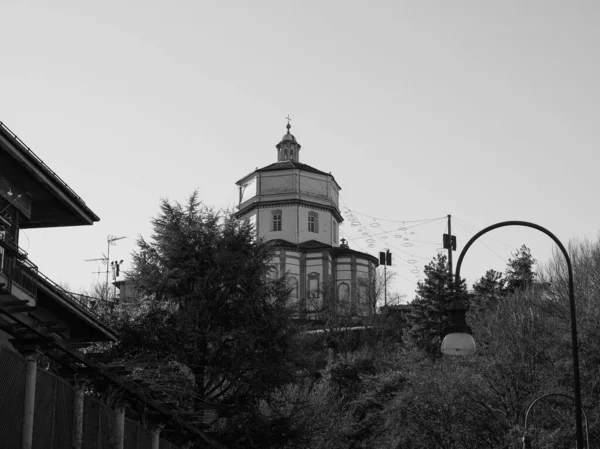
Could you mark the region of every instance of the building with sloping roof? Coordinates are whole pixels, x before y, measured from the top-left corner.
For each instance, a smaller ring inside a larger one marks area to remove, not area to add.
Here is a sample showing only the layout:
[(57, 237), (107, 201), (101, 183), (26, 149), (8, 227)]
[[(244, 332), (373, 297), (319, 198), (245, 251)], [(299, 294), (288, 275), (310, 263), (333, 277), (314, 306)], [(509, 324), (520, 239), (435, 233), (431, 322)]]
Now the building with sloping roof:
[(72, 189), (15, 135), (4, 124), (0, 123), (0, 344), (12, 347), (13, 336), (4, 330), (14, 330), (15, 317), (27, 324), (48, 324), (62, 338), (75, 344), (104, 341), (116, 341), (117, 335), (97, 315), (75, 296), (67, 292), (38, 270), (37, 266), (19, 246), (19, 233), (20, 229), (50, 228), (89, 225), (99, 221), (98, 217)]
[[(105, 321), (76, 296), (66, 291), (42, 273), (19, 244), (19, 230), (26, 229), (90, 225), (100, 220), (76, 193), (4, 124), (0, 122), (0, 386), (0, 446), (29, 448), (148, 447), (176, 448), (160, 438), (161, 427), (181, 433), (183, 428), (191, 438), (204, 435), (201, 430), (173, 416), (172, 410), (147, 395), (142, 385), (122, 380), (123, 367), (108, 366), (92, 353), (79, 350), (94, 343), (117, 341), (118, 335)], [(92, 385), (91, 391), (98, 393), (112, 388), (119, 392), (122, 402), (112, 408), (83, 393), (86, 385)], [(125, 415), (136, 416), (152, 416), (154, 427), (150, 430)], [(37, 366), (39, 361), (52, 367), (52, 372)]]
[(287, 275), (287, 281), (292, 293), (290, 300), (299, 318), (318, 318), (325, 312), (336, 312), (360, 317), (374, 312), (374, 304), (369, 304), (369, 294), (364, 290), (367, 284), (360, 279), (373, 279), (378, 260), (372, 255), (351, 249), (345, 241), (339, 239), (339, 226), (344, 222), (339, 207), (339, 193), (341, 188), (332, 174), (315, 168), (299, 161), (301, 146), (292, 134), (288, 123), (286, 133), (277, 145), (277, 161), (262, 168), (258, 168), (238, 181), (239, 197), (237, 216), (248, 219), (256, 228), (257, 235), (271, 241), (276, 248), (275, 269), (278, 276)]

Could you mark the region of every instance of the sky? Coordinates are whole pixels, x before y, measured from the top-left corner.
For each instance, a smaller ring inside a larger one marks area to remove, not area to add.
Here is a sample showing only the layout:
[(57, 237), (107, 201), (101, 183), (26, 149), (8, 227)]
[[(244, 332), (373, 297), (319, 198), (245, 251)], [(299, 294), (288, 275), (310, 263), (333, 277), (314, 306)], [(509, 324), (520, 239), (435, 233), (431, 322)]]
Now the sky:
[[(161, 198), (183, 202), (196, 188), (203, 203), (220, 208), (235, 208), (239, 196), (235, 182), (253, 170), (276, 161), (276, 145), (285, 132), (286, 117), (289, 113), (293, 132), (301, 146), (300, 161), (333, 175), (342, 188), (340, 206), (346, 220), (341, 230), (352, 248), (374, 254), (390, 248), (398, 277), (391, 289), (410, 301), (424, 266), (436, 255), (451, 214), (451, 228), (459, 243), (454, 258), (477, 231), (494, 223), (509, 220), (531, 221), (551, 230), (565, 245), (574, 239), (596, 239), (600, 228), (598, 157), (594, 150), (600, 140), (600, 60), (597, 49), (600, 38), (600, 3), (593, 1), (331, 1), (327, 2), (253, 1), (35, 1), (0, 0), (0, 40), (3, 44), (0, 77), (0, 119), (81, 196), (102, 221), (90, 226), (23, 231), (19, 244), (43, 273), (75, 292), (91, 287), (104, 267), (98, 262), (85, 262), (107, 252), (107, 236), (125, 237), (111, 247), (110, 260), (122, 260), (126, 272), (139, 235), (148, 238)], [(554, 244), (541, 232), (522, 227), (500, 228), (480, 239), (465, 257), (462, 274), (470, 284), (491, 268), (503, 272), (512, 252), (525, 243), (541, 266), (552, 256)]]

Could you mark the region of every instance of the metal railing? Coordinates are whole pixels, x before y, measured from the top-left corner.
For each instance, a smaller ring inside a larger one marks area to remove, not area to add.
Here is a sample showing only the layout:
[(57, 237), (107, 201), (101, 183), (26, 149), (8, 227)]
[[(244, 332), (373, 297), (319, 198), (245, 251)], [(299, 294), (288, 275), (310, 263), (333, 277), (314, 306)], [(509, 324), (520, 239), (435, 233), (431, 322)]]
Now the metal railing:
[(27, 253), (12, 242), (12, 241), (0, 238), (0, 272), (4, 274), (8, 279), (7, 291), (10, 291), (13, 282), (35, 298), (37, 298), (39, 280), (40, 279), (54, 290), (64, 299), (77, 307), (83, 308), (90, 315), (104, 323), (104, 319), (83, 301), (72, 293), (67, 291), (58, 284), (39, 271), (37, 266), (30, 261), (27, 257)]
[(27, 253), (11, 241), (6, 239), (0, 239), (0, 272), (4, 273), (8, 280), (7, 290), (10, 291), (13, 282), (35, 298), (37, 297), (38, 275), (38, 267), (27, 258)]
[(60, 294), (65, 299), (69, 302), (73, 303), (73, 305), (84, 308), (86, 312), (92, 315), (97, 319), (104, 323), (106, 321), (84, 301), (83, 301), (74, 294), (66, 290), (58, 284), (42, 273), (38, 271), (38, 275), (42, 280), (48, 284)]

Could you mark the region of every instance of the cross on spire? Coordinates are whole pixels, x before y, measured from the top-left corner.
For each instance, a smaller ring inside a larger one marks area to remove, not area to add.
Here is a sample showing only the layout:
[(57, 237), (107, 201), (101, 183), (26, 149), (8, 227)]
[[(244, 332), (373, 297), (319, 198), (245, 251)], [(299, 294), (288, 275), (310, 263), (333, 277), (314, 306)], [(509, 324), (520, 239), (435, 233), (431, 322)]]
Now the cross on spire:
[(286, 118), (288, 122), (286, 126), (286, 127), (288, 131), (288, 133), (291, 131), (289, 131), (291, 127), (290, 123), (291, 119), (288, 114)]

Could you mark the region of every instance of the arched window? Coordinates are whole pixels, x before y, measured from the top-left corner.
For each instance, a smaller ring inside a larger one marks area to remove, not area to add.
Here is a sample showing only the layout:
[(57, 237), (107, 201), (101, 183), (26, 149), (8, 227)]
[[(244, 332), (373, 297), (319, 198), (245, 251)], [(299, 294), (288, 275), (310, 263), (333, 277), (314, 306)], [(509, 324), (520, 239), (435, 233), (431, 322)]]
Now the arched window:
[(320, 274), (315, 272), (308, 274), (307, 278), (308, 284), (307, 288), (310, 297), (315, 298), (320, 298)]
[(296, 278), (292, 276), (290, 276), (287, 281), (287, 285), (290, 291), (290, 298), (297, 299), (298, 299), (298, 282)]
[(314, 212), (315, 211), (310, 211), (308, 214), (308, 231), (311, 232), (318, 233), (319, 231), (318, 218), (318, 213)]
[(350, 286), (344, 282), (338, 285), (338, 312), (343, 315), (349, 314), (350, 310)]
[(348, 301), (350, 297), (350, 289), (348, 284), (346, 283), (340, 283), (338, 287), (338, 300), (341, 301)]

